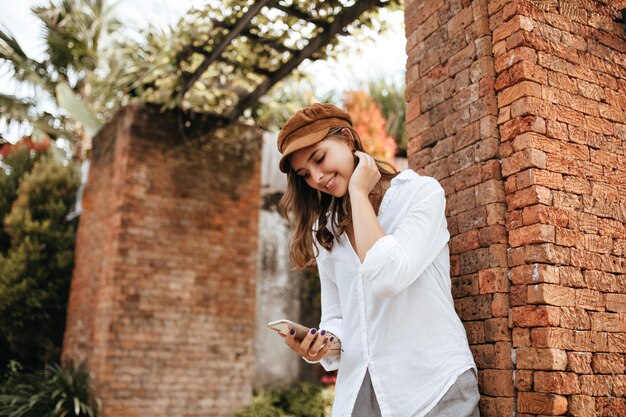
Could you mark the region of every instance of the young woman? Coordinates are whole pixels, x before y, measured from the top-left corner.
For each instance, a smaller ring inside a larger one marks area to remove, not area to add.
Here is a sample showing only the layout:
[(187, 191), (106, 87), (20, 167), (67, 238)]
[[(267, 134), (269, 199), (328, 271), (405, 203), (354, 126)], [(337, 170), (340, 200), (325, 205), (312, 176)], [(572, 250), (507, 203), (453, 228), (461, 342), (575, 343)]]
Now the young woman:
[[(301, 340), (296, 339), (294, 330), (284, 339), (287, 345), (309, 363), (320, 362), (327, 371), (338, 369), (333, 417), (393, 416), (397, 417), (432, 416), (478, 416), (478, 390), (475, 365), (463, 326), (455, 311), (451, 291), (448, 240), (444, 191), (437, 181), (408, 170), (399, 173), (387, 169), (365, 152), (352, 124), (349, 114), (330, 104), (315, 104), (295, 113), (284, 125), (278, 137), (278, 147), (282, 155), (279, 168), (288, 175), (288, 187), (280, 206), (295, 227), (290, 249), (291, 262), (300, 269), (317, 264), (321, 285), (321, 319), (319, 330), (313, 329)], [(336, 338), (342, 343), (338, 354), (329, 350)]]

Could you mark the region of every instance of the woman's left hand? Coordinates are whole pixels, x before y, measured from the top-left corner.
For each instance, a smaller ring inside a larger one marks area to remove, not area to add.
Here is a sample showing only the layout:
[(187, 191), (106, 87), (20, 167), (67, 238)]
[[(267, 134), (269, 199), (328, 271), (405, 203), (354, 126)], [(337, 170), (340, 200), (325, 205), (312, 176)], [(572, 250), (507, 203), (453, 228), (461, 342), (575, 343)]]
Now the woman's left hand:
[(368, 196), (381, 177), (380, 172), (373, 157), (361, 151), (355, 151), (355, 155), (360, 159), (350, 179), (348, 189), (350, 194), (361, 192)]

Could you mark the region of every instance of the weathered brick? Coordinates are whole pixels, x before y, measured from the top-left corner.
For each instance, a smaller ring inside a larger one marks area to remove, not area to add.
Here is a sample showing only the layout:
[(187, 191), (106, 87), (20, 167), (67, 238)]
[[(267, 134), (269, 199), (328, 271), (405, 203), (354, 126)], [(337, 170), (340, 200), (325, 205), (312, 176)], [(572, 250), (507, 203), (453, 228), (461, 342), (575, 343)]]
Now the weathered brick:
[(606, 416), (610, 417), (615, 416), (620, 416), (626, 415), (626, 400), (623, 395), (613, 398), (596, 398), (596, 407), (597, 415), (602, 416)]
[(565, 351), (557, 349), (549, 348), (544, 349), (538, 348), (516, 348), (516, 365), (518, 369), (551, 370), (565, 370), (567, 365), (567, 355)]
[(615, 313), (601, 312), (593, 312), (590, 314), (591, 322), (591, 330), (598, 331), (618, 332), (622, 331), (621, 327), (620, 318), (619, 314)]
[(538, 327), (531, 329), (531, 339), (533, 347), (548, 347), (568, 350), (572, 350), (575, 346), (575, 334), (573, 330), (563, 329), (556, 327)]
[(569, 411), (572, 415), (580, 417), (597, 417), (596, 410), (595, 398), (591, 396), (585, 395), (573, 395), (569, 397)]
[(548, 283), (559, 284), (559, 268), (551, 265), (537, 264), (536, 263), (531, 265), (523, 265), (510, 269), (510, 279), (513, 284), (529, 284)]
[(606, 307), (607, 311), (621, 312), (624, 313), (626, 312), (626, 294), (606, 294)]
[(515, 153), (513, 155), (502, 160), (502, 174), (506, 176), (513, 174), (529, 167), (546, 168), (546, 156), (544, 152), (534, 149), (529, 148)]
[[(583, 330), (587, 330), (591, 329), (591, 321), (589, 313), (585, 309), (576, 307), (562, 307), (560, 313), (560, 326), (564, 328), (570, 329)], [(567, 301), (573, 304), (575, 300), (572, 296), (572, 299)]]
[(591, 366), (592, 356), (591, 352), (567, 352), (567, 370), (574, 372), (578, 374), (589, 374), (593, 373)]
[(493, 301), (491, 307), (492, 317), (507, 317), (510, 306), (509, 297), (508, 293), (494, 293), (493, 297)]
[(553, 326), (559, 326), (560, 310), (558, 307), (548, 306), (523, 306), (521, 307), (516, 307), (511, 309), (511, 319), (514, 326), (524, 327)]
[(522, 214), (523, 225), (529, 225), (537, 223), (548, 224), (560, 227), (567, 227), (570, 223), (570, 219), (571, 217), (569, 212), (560, 208), (552, 206), (547, 206), (539, 204), (523, 208)]
[(563, 415), (567, 410), (568, 403), (566, 397), (560, 395), (531, 392), (518, 392), (518, 411), (524, 413), (548, 415)]
[(464, 29), (472, 23), (474, 19), (472, 7), (466, 7), (450, 19), (447, 24), (448, 34), (449, 36), (453, 36), (458, 32)]
[(537, 52), (531, 48), (523, 46), (521, 46), (507, 51), (495, 59), (495, 69), (498, 73), (510, 67), (516, 63), (521, 61), (522, 62), (536, 63), (538, 58)]
[(570, 372), (551, 372), (537, 371), (534, 375), (534, 389), (538, 392), (544, 392), (560, 394), (566, 394), (568, 395), (581, 393), (581, 386), (577, 374)]
[(624, 355), (619, 353), (594, 353), (592, 357), (591, 365), (594, 373), (599, 374), (612, 374), (623, 375), (625, 367), (624, 362)]
[(482, 381), (482, 391), (484, 395), (509, 397), (514, 395), (513, 376), (513, 370), (485, 369), (482, 373), (483, 380)]
[(523, 370), (517, 369), (514, 374), (515, 378), (515, 387), (517, 391), (531, 391), (533, 383), (533, 370)]
[(589, 289), (576, 289), (576, 306), (589, 310), (595, 310), (600, 311), (604, 310), (605, 306), (605, 299), (604, 295), (598, 291), (593, 290)]
[(581, 393), (585, 395), (598, 396), (607, 396), (611, 394), (612, 390), (612, 380), (611, 376), (607, 375), (580, 375), (579, 379), (580, 381)]
[(543, 304), (559, 306), (573, 306), (575, 303), (575, 291), (574, 289), (558, 285), (548, 284), (536, 284), (528, 287), (527, 301), (531, 304)]
[[(491, 302), (493, 298), (491, 294), (487, 294), (483, 295), (467, 297), (455, 301), (457, 311), (462, 320), (470, 321), (473, 320), (486, 319), (491, 317)], [(484, 340), (484, 326), (482, 335)], [(483, 327), (484, 324), (480, 323)]]
[(509, 232), (509, 242), (512, 247), (516, 247), (536, 243), (554, 243), (555, 239), (555, 231), (554, 226), (541, 224), (535, 224), (518, 228)]

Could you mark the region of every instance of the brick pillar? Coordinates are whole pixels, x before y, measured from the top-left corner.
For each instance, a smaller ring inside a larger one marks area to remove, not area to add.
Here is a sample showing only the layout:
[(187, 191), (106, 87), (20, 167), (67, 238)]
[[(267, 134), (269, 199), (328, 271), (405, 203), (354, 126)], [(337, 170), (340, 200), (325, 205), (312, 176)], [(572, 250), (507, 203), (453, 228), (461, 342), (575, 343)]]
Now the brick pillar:
[[(260, 203), (260, 133), (251, 126), (237, 125), (209, 134), (211, 126), (200, 121), (187, 124), (174, 112), (162, 113), (149, 106), (131, 105), (118, 113), (94, 140), (88, 184), (85, 190), (76, 246), (76, 264), (73, 277), (64, 347), (64, 359), (85, 360), (92, 374), (95, 393), (103, 401), (103, 416), (145, 417), (156, 416), (231, 416), (233, 411), (251, 398), (253, 371), (253, 341), (258, 222)], [(184, 143), (200, 136), (202, 141)]]
[(616, 9), (595, 1), (451, 0), (407, 0), (405, 4), (407, 39), (407, 118), (409, 137), (408, 153), (411, 167), (439, 179), (447, 192), (453, 288), (457, 309), (465, 325), (479, 370), (482, 416), (522, 416), (545, 415), (599, 416), (626, 415), (624, 365), (626, 350), (626, 118), (626, 43), (622, 26), (612, 20), (621, 16)]

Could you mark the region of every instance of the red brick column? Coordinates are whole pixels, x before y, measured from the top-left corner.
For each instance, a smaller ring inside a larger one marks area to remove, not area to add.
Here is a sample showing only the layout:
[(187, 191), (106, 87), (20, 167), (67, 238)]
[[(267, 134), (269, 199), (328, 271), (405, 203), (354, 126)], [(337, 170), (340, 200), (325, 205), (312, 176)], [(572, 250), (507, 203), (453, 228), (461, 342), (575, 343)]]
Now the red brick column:
[(482, 416), (576, 415), (626, 415), (624, 367), (626, 348), (626, 153), (626, 43), (622, 26), (612, 21), (619, 16), (617, 10), (593, 1), (451, 0), (407, 0), (405, 4), (407, 39), (407, 119), (409, 135), (408, 155), (411, 167), (439, 179), (447, 192), (453, 288), (457, 309), (466, 326), (479, 371)]
[(501, 139), (502, 172), (506, 177), (511, 277), (511, 321), (516, 358), (517, 411), (519, 416), (545, 414), (549, 415), (598, 416), (626, 415), (624, 364), (626, 349), (626, 281), (625, 277), (626, 161), (624, 153), (626, 136), (626, 43), (622, 26), (612, 21), (619, 12), (599, 3), (579, 0), (552, 4), (545, 2), (503, 2), (494, 8), (492, 16)]
[[(180, 145), (210, 130), (210, 124), (195, 122), (188, 126), (176, 113), (161, 113), (155, 108), (131, 105), (120, 112), (94, 140), (88, 184), (85, 191), (76, 247), (76, 265), (73, 277), (64, 347), (64, 359), (85, 360), (92, 374), (95, 393), (102, 400), (104, 416), (146, 417), (155, 416), (230, 416), (235, 409), (252, 398), (253, 344), (258, 221), (260, 204), (260, 134), (254, 127), (239, 125), (201, 137), (203, 141)], [(187, 137), (180, 137), (183, 125)]]

